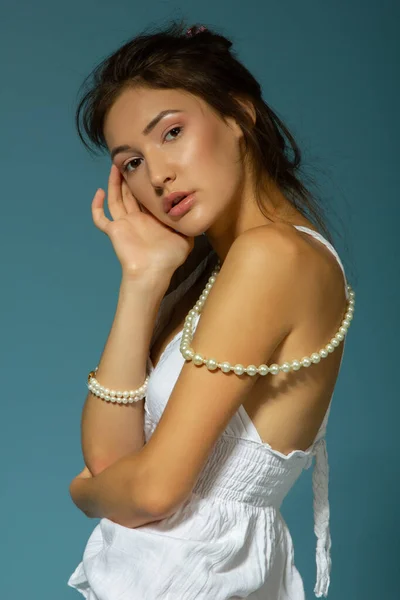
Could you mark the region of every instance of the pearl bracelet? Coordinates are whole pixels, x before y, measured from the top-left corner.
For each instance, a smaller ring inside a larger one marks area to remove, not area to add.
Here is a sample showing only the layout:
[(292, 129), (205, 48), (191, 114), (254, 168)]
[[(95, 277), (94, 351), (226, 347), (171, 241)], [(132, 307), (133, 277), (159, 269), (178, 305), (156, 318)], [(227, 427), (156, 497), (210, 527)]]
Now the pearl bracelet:
[(93, 372), (92, 370), (88, 376), (88, 388), (92, 394), (104, 400), (112, 403), (125, 404), (136, 402), (144, 398), (147, 392), (147, 386), (149, 379), (149, 375), (147, 376), (143, 385), (139, 388), (135, 390), (125, 391), (120, 391), (114, 390), (101, 386), (94, 376), (98, 369), (98, 365)]

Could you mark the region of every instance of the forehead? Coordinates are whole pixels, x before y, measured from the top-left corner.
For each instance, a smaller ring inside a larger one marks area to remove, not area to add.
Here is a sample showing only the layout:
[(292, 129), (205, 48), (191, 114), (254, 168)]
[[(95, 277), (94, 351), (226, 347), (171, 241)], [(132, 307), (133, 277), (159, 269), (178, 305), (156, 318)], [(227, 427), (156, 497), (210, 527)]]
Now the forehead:
[(130, 134), (139, 136), (146, 125), (162, 110), (173, 109), (178, 109), (192, 114), (206, 111), (206, 104), (198, 97), (183, 90), (175, 89), (152, 89), (140, 87), (124, 90), (109, 109), (104, 122), (104, 134), (109, 148), (119, 142), (128, 130)]

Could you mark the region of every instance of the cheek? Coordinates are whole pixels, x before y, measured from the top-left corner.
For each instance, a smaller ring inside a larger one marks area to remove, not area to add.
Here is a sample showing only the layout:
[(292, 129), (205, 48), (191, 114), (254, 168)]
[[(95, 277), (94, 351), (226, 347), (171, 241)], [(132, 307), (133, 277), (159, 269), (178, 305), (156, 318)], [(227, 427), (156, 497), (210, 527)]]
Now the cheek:
[(209, 125), (205, 122), (200, 124), (198, 128), (189, 139), (188, 144), (184, 151), (184, 161), (191, 169), (202, 170), (207, 174), (207, 181), (213, 178), (214, 172), (218, 178), (221, 174), (221, 169), (224, 170), (232, 165), (233, 160), (231, 155), (232, 149), (226, 146), (230, 143), (217, 127)]
[(238, 143), (233, 134), (227, 128), (220, 126), (222, 127), (215, 127), (210, 134), (209, 141), (210, 152), (212, 153), (214, 164), (218, 166), (227, 176), (231, 177), (240, 170), (240, 157)]

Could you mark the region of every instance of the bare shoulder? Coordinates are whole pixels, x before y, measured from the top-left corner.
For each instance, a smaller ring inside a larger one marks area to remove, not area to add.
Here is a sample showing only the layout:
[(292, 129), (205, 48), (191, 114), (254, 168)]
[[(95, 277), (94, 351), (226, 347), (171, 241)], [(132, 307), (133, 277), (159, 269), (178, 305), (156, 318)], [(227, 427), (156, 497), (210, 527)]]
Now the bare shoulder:
[[(319, 240), (315, 238), (308, 233), (302, 232), (291, 226), (284, 223), (275, 223), (270, 225), (257, 227), (249, 230), (240, 235), (235, 242), (241, 248), (252, 252), (254, 256), (258, 254), (284, 261), (289, 257), (296, 260), (297, 264), (301, 263), (301, 271), (296, 272), (298, 279), (302, 281), (308, 272), (313, 275), (326, 275), (331, 276), (333, 283), (344, 282), (342, 269), (333, 253)], [(316, 284), (318, 285), (318, 278)]]
[(240, 247), (241, 250), (245, 249), (253, 253), (255, 257), (259, 252), (261, 256), (275, 254), (283, 252), (283, 258), (289, 253), (293, 253), (296, 249), (296, 243), (298, 240), (296, 237), (296, 230), (292, 227), (279, 223), (261, 226), (250, 229), (244, 232), (235, 240), (234, 245)]
[(281, 223), (276, 223), (269, 225), (255, 227), (244, 232), (236, 239), (229, 252), (236, 257), (246, 256), (247, 261), (255, 260), (259, 266), (264, 266), (269, 270), (277, 271), (277, 276), (281, 271), (283, 276), (289, 275), (289, 279), (285, 278), (287, 283), (296, 285), (304, 278), (306, 270), (313, 270), (313, 266), (319, 261), (319, 249), (312, 246), (304, 238), (300, 236), (295, 228)]
[(245, 232), (235, 240), (239, 252), (243, 250), (253, 257), (263, 257), (270, 265), (271, 261), (289, 275), (287, 282), (290, 287), (290, 292), (299, 316), (302, 320), (307, 314), (312, 315), (317, 310), (321, 316), (329, 322), (335, 321), (342, 313), (346, 306), (345, 285), (343, 272), (335, 256), (322, 242), (308, 233), (301, 232), (292, 226), (282, 223), (275, 223), (270, 225), (253, 228)]

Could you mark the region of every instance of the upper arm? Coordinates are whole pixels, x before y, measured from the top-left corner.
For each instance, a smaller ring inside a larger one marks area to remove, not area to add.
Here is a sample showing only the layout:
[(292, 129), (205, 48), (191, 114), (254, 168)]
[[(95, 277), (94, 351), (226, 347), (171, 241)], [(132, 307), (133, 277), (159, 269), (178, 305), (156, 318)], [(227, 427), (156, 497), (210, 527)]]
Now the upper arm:
[[(204, 357), (215, 358), (219, 362), (228, 361), (233, 366), (239, 363), (245, 366), (267, 364), (274, 351), (291, 330), (292, 304), (291, 286), (298, 268), (297, 251), (291, 240), (275, 230), (264, 228), (249, 231), (235, 240), (208, 296), (190, 346)], [(252, 376), (245, 374), (239, 376), (231, 372), (227, 374), (218, 369), (210, 372), (205, 365), (197, 366), (191, 361), (184, 364), (161, 418), (152, 436), (141, 452), (148, 476), (147, 486), (149, 506), (154, 510), (167, 513), (173, 511), (189, 496), (216, 442), (253, 387), (259, 375)]]

